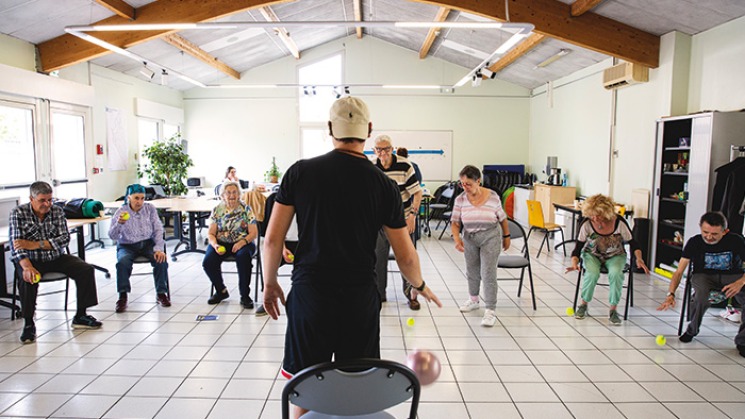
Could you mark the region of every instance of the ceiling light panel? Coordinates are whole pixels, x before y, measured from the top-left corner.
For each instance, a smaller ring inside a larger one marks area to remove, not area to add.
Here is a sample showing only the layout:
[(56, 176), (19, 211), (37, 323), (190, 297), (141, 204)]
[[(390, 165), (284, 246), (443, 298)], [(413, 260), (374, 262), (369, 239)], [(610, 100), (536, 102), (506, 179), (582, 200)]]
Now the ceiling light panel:
[(262, 28), (249, 28), (222, 37), (201, 45), (200, 48), (207, 52), (211, 52), (230, 46), (234, 45), (252, 38), (266, 34), (266, 31)]

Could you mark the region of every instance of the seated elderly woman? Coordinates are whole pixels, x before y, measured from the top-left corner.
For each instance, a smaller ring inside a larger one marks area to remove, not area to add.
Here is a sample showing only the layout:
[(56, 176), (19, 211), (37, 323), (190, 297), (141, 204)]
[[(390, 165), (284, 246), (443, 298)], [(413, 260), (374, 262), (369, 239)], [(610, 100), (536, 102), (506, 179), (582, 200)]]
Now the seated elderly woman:
[(209, 298), (208, 304), (216, 304), (230, 296), (224, 283), (221, 270), (221, 264), (228, 256), (234, 256), (238, 270), (239, 282), (239, 288), (242, 306), (247, 309), (254, 309), (254, 303), (250, 296), (250, 279), (252, 268), (252, 258), (256, 248), (254, 241), (258, 233), (255, 217), (250, 207), (240, 200), (240, 187), (237, 181), (227, 181), (222, 184), (221, 192), (222, 202), (215, 207), (210, 218), (212, 222), (209, 229), (208, 236), (209, 245), (206, 251), (203, 261), (203, 268), (215, 289), (215, 294)]
[(120, 313), (125, 311), (128, 303), (128, 294), (131, 290), (130, 278), (132, 273), (134, 260), (141, 255), (148, 258), (152, 266), (155, 285), (157, 303), (165, 307), (171, 306), (168, 291), (168, 264), (166, 259), (163, 227), (156, 208), (145, 201), (145, 188), (137, 183), (127, 186), (125, 197), (125, 204), (117, 210), (113, 217), (113, 221), (109, 230), (109, 237), (117, 243), (117, 288), (119, 296), (115, 306), (115, 312)]
[(621, 325), (621, 320), (617, 312), (617, 308), (622, 292), (624, 277), (623, 269), (626, 263), (626, 251), (624, 245), (628, 243), (636, 258), (636, 265), (646, 273), (650, 273), (643, 260), (641, 251), (637, 243), (633, 238), (631, 230), (623, 217), (615, 213), (613, 201), (609, 197), (599, 194), (590, 197), (583, 202), (582, 213), (585, 218), (579, 228), (577, 243), (571, 258), (572, 264), (565, 272), (579, 270), (579, 258), (581, 257), (585, 271), (581, 291), (581, 300), (574, 317), (582, 320), (587, 314), (588, 303), (592, 300), (595, 288), (600, 274), (601, 266), (605, 265), (608, 271), (610, 312), (609, 320), (612, 325)]

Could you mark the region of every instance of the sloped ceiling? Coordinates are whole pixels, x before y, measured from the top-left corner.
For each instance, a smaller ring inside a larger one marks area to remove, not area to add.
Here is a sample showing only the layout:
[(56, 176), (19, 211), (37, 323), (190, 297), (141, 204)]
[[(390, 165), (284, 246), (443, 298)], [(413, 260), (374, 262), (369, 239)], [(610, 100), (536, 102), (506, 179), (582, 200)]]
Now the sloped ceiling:
[[(692, 35), (745, 15), (745, 1), (739, 0), (578, 0), (577, 3), (588, 3), (592, 8), (579, 17), (571, 17), (572, 0), (509, 0), (510, 16), (515, 22), (522, 18), (536, 25), (536, 32), (547, 35), (496, 74), (496, 78), (528, 88), (533, 88), (606, 59), (614, 49), (632, 49), (620, 39), (611, 39), (606, 47), (600, 40), (595, 45), (582, 39), (609, 37), (606, 22), (629, 29), (628, 43), (659, 43), (659, 36), (673, 30)], [(505, 19), (504, 2), (497, 0), (486, 3), (475, 0), (445, 0), (441, 3), (400, 0), (302, 0), (270, 3), (260, 0), (211, 1), (181, 0), (179, 5), (192, 4), (199, 16), (208, 15), (223, 4), (234, 11), (211, 21), (265, 21), (266, 17), (258, 7), (266, 5), (280, 21), (355, 21), (355, 1), (359, 8), (361, 21), (434, 21), (443, 4), (454, 7), (447, 14), (446, 21), (478, 21), (486, 18), (462, 10), (483, 11), (485, 15)], [(65, 27), (77, 25), (92, 25), (107, 19), (121, 23), (129, 23), (128, 19), (120, 18), (104, 3), (117, 3), (110, 0), (4, 0), (0, 4), (0, 32), (39, 45), (43, 65), (51, 50), (55, 55), (76, 47), (66, 40)], [(184, 30), (177, 35), (202, 50), (208, 56), (241, 73), (291, 54), (290, 49), (272, 29), (242, 27), (238, 29)], [(471, 69), (496, 48), (506, 35), (499, 31), (456, 30), (440, 29), (425, 58), (434, 57)], [(127, 46), (125, 38), (118, 40), (126, 49), (151, 61), (175, 69), (205, 84), (216, 84), (228, 77), (224, 72), (183, 52), (160, 36)], [(332, 40), (355, 34), (355, 28), (335, 27), (301, 27), (290, 30), (289, 36), (299, 53)], [(418, 55), (427, 37), (429, 29), (364, 28), (361, 36), (371, 36), (407, 49)], [(108, 68), (137, 77), (143, 64), (118, 54), (108, 53), (83, 59)], [(163, 4), (160, 21), (172, 22), (177, 16), (168, 14), (173, 0), (125, 0), (135, 12), (135, 24), (139, 13)], [(562, 49), (572, 50), (569, 54), (545, 67), (537, 68), (538, 64)], [(169, 87), (183, 90), (193, 88), (189, 82), (170, 78)], [(562, 24), (566, 28), (579, 28), (588, 33), (562, 33)], [(600, 19), (603, 24), (584, 23)]]

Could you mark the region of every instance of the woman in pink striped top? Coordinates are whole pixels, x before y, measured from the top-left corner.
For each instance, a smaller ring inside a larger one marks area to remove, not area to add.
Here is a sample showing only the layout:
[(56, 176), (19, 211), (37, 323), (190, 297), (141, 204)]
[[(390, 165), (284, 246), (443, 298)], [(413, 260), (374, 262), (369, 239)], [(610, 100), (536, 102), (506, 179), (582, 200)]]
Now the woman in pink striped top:
[(466, 273), (469, 291), (469, 298), (460, 308), (460, 312), (469, 312), (479, 309), (480, 286), (483, 281), (484, 291), (485, 314), (481, 322), (481, 326), (492, 327), (497, 322), (495, 313), (497, 293), (497, 263), (501, 249), (507, 250), (510, 245), (510, 236), (506, 213), (503, 210), (501, 201), (497, 193), (487, 188), (481, 187), (481, 173), (478, 168), (468, 165), (462, 169), (459, 176), (464, 192), (455, 198), (451, 219), (451, 226), (456, 249), (464, 253), (466, 262)]

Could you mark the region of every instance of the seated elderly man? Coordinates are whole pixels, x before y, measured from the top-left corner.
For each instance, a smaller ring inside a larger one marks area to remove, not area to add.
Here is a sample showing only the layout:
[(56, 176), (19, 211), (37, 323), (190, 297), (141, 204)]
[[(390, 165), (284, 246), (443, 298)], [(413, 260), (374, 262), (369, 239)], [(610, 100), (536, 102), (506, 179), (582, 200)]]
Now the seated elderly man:
[(36, 341), (36, 332), (34, 316), (38, 291), (38, 283), (42, 275), (48, 272), (59, 272), (69, 276), (76, 282), (77, 294), (77, 310), (72, 322), (72, 328), (98, 329), (103, 324), (92, 316), (86, 314), (86, 309), (98, 304), (94, 268), (79, 258), (65, 253), (70, 240), (69, 232), (63, 209), (53, 204), (52, 188), (47, 182), (34, 182), (30, 188), (30, 203), (19, 205), (11, 211), (9, 235), (12, 243), (12, 260), (23, 273), (18, 280), (22, 313), (25, 323), (20, 339), (24, 344)]
[(125, 204), (116, 211), (113, 218), (114, 222), (109, 231), (109, 237), (117, 243), (117, 289), (119, 293), (119, 298), (116, 303), (115, 312), (120, 313), (125, 311), (128, 303), (128, 294), (131, 290), (130, 277), (132, 273), (134, 260), (140, 256), (147, 257), (152, 265), (155, 287), (157, 295), (156, 302), (167, 308), (171, 305), (168, 293), (168, 269), (163, 229), (157, 210), (152, 204), (145, 202), (145, 188), (137, 183), (127, 186), (125, 197)]

